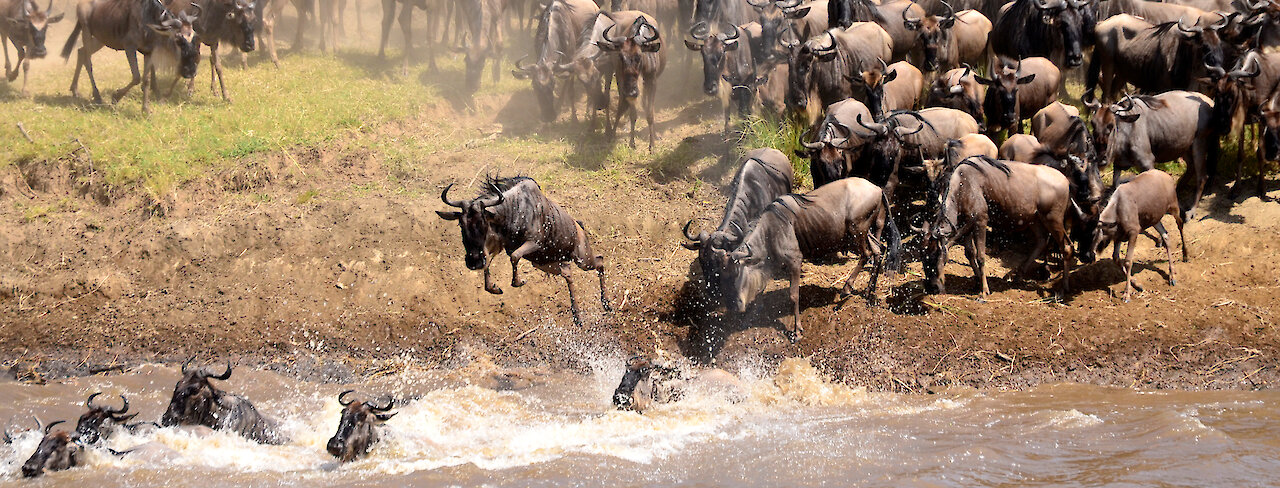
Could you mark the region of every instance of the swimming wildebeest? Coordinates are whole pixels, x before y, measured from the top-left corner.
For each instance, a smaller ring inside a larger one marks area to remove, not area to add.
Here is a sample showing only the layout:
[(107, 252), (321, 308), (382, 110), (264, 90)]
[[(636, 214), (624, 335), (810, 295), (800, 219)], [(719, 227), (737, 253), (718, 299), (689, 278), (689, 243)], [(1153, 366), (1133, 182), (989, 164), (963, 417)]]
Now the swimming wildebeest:
[(393, 417), (397, 412), (386, 413), (394, 406), (394, 401), (388, 398), (384, 405), (376, 405), (368, 401), (361, 401), (345, 398), (355, 390), (346, 390), (338, 395), (338, 402), (343, 408), (337, 431), (328, 441), (326, 447), (327, 452), (336, 457), (343, 463), (352, 461), (367, 454), (380, 437), (378, 430), (380, 425)]
[[(37, 432), (41, 432), (43, 436), (35, 451), (20, 468), (24, 478), (38, 477), (46, 471), (61, 471), (77, 466), (82, 462), (83, 447), (77, 443), (70, 433), (64, 430), (52, 431), (53, 428), (65, 421), (55, 421), (45, 426), (36, 418)], [(4, 435), (6, 443), (11, 443), (10, 435), (7, 430)]]
[(722, 274), (721, 290), (725, 297), (726, 309), (742, 314), (773, 279), (789, 279), (794, 320), (786, 332), (789, 339), (796, 342), (801, 336), (799, 291), (803, 261), (828, 258), (842, 252), (858, 252), (859, 258), (843, 288), (842, 294), (851, 296), (854, 284), (868, 259), (874, 260), (873, 274), (866, 290), (866, 299), (873, 305), (876, 300), (875, 290), (881, 271), (897, 272), (901, 265), (901, 238), (890, 214), (890, 206), (881, 188), (862, 178), (845, 178), (825, 185), (803, 195), (784, 195), (769, 205), (754, 228), (750, 230), (736, 249), (727, 254), (728, 260)]
[(103, 405), (94, 405), (94, 399), (102, 394), (98, 391), (88, 397), (84, 406), (89, 410), (81, 415), (77, 423), (74, 434), (77, 441), (83, 444), (93, 444), (104, 438), (109, 437), (114, 431), (116, 427), (127, 427), (124, 423), (138, 415), (136, 414), (128, 414), (129, 401), (121, 394), (122, 406), (118, 409)]
[(571, 309), (575, 324), (581, 325), (577, 296), (570, 270), (570, 263), (576, 264), (580, 269), (598, 271), (601, 305), (606, 312), (612, 311), (606, 296), (604, 256), (592, 253), (583, 224), (574, 220), (569, 213), (546, 197), (533, 179), (525, 177), (488, 178), (480, 195), (471, 200), (459, 201), (450, 200), (447, 195), (453, 184), (447, 185), (441, 194), (442, 202), (461, 211), (436, 211), (445, 220), (458, 221), (461, 229), (467, 269), (484, 271), (484, 289), (490, 293), (501, 294), (503, 290), (491, 282), (489, 270), (493, 255), (504, 249), (509, 255), (512, 267), (512, 287), (520, 287), (526, 283), (519, 277), (518, 263), (523, 258), (547, 274), (564, 278), (570, 294)]
[(1072, 209), (1069, 181), (1061, 172), (1050, 167), (995, 159), (980, 156), (966, 159), (946, 177), (948, 182), (941, 196), (942, 202), (926, 240), (926, 256), (923, 261), (926, 293), (944, 293), (944, 267), (947, 261), (947, 250), (957, 242), (963, 244), (982, 297), (990, 293), (985, 273), (987, 227), (994, 212), (1005, 218), (995, 225), (1031, 229), (1035, 238), (1035, 247), (1018, 270), (1025, 275), (1052, 240), (1064, 254), (1061, 284), (1063, 293), (1067, 291), (1073, 251), (1067, 232), (1066, 221)]
[[(1179, 207), (1174, 180), (1169, 174), (1153, 169), (1144, 172), (1117, 187), (1099, 216), (1090, 247), (1082, 256), (1082, 261), (1092, 262), (1097, 252), (1101, 251), (1114, 240), (1113, 259), (1125, 272), (1126, 284), (1123, 301), (1128, 303), (1132, 289), (1143, 290), (1132, 279), (1132, 267), (1137, 240), (1144, 230), (1154, 226), (1159, 234), (1158, 243), (1165, 247), (1169, 265), (1168, 281), (1171, 286), (1176, 284), (1174, 272), (1174, 261), (1168, 240), (1168, 234), (1161, 223), (1164, 216), (1172, 214), (1177, 225), (1182, 246), (1183, 262), (1190, 260), (1184, 233), (1185, 214)], [(1128, 242), (1124, 262), (1119, 261), (1119, 249), (1122, 241)]]
[[(16, 80), (20, 67), (23, 75), (22, 96), (27, 95), (27, 76), (30, 65), (30, 59), (40, 59), (46, 55), (45, 39), (48, 26), (61, 21), (64, 17), (63, 12), (56, 15), (51, 14), (53, 5), (51, 0), (47, 8), (41, 12), (34, 0), (0, 0), (0, 50), (4, 50), (6, 79), (11, 82)], [(11, 72), (7, 43), (12, 43), (16, 51), (17, 61)]]
[(777, 198), (792, 192), (793, 184), (793, 171), (789, 159), (779, 151), (770, 147), (748, 151), (728, 190), (729, 196), (720, 225), (710, 233), (703, 231), (695, 235), (689, 232), (692, 220), (685, 224), (683, 231), (689, 242), (681, 244), (688, 249), (698, 251), (698, 261), (707, 295), (713, 299), (720, 299), (719, 289), (721, 270), (726, 253), (736, 248), (747, 231), (760, 216), (764, 209)]
[[(150, 82), (156, 72), (152, 55), (176, 52), (178, 59), (178, 74), (183, 78), (194, 78), (199, 58), (199, 47), (193, 25), (198, 20), (200, 5), (191, 5), (195, 13), (183, 12), (173, 13), (157, 0), (94, 0), (77, 6), (77, 23), (61, 53), (64, 58), (69, 58), (78, 38), (84, 33), (70, 90), (73, 97), (78, 97), (77, 85), (82, 67), (88, 73), (95, 103), (103, 103), (93, 73), (91, 56), (104, 46), (125, 52), (132, 74), (131, 82), (114, 93), (112, 102), (116, 103), (135, 85), (142, 83), (142, 107), (144, 114), (149, 112), (148, 97), (151, 89)], [(143, 69), (139, 70), (136, 57), (137, 53), (142, 53), (144, 58)]]
[(746, 389), (734, 375), (722, 369), (714, 368), (694, 372), (688, 365), (637, 356), (628, 360), (623, 378), (612, 396), (612, 403), (619, 410), (642, 412), (654, 404), (678, 401), (690, 392), (697, 391), (709, 394), (724, 394), (730, 402), (742, 401), (747, 395)]
[(190, 359), (182, 367), (183, 377), (175, 386), (171, 400), (160, 421), (161, 426), (200, 425), (217, 430), (227, 430), (259, 443), (277, 445), (286, 443), (289, 439), (279, 429), (277, 422), (264, 416), (244, 397), (223, 391), (213, 386), (209, 379), (226, 380), (231, 376), (232, 368), (228, 361), (224, 373), (214, 374), (207, 368), (189, 369)]

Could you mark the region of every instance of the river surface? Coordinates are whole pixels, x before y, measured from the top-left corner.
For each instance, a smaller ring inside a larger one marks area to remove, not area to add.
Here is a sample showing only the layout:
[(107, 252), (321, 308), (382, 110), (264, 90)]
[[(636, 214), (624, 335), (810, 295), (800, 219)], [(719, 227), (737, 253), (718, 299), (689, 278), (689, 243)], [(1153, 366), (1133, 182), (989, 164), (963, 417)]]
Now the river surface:
[[(98, 447), (87, 451), (87, 465), (23, 481), (18, 468), (40, 440), (33, 430), (16, 434), (12, 445), (0, 445), (0, 486), (818, 486), (1275, 486), (1280, 483), (1280, 392), (1152, 392), (1068, 384), (1046, 386), (1023, 392), (947, 391), (933, 396), (871, 393), (824, 381), (804, 360), (789, 360), (775, 371), (738, 370), (750, 392), (747, 400), (734, 403), (720, 395), (694, 395), (640, 414), (612, 411), (608, 400), (622, 373), (622, 358), (604, 361), (592, 374), (524, 372), (514, 392), (486, 388), (484, 367), (450, 371), (424, 371), (410, 366), (357, 385), (311, 384), (268, 372), (238, 369), (222, 388), (249, 396), (261, 411), (280, 420), (293, 441), (283, 446), (260, 446), (231, 434), (168, 428), (111, 437), (107, 445), (120, 451), (144, 444), (153, 447), (146, 454), (117, 457)], [(69, 379), (44, 386), (0, 382), (0, 419), (16, 431), (32, 426), (31, 415), (74, 422), (90, 392), (125, 393), (142, 420), (158, 420), (181, 373), (174, 367), (148, 365), (117, 375)], [(323, 447), (336, 428), (340, 408), (335, 394), (349, 387), (370, 394), (390, 393), (404, 402), (369, 457), (340, 467)]]

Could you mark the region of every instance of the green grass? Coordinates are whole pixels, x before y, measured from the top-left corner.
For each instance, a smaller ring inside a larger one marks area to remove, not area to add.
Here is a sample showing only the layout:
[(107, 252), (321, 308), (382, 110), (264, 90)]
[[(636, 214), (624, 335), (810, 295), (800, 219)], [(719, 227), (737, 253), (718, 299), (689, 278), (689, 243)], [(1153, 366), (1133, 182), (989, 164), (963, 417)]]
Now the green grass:
[[(352, 131), (364, 131), (390, 120), (401, 119), (413, 114), (422, 103), (439, 98), (432, 89), (413, 81), (372, 80), (367, 69), (342, 62), (341, 58), (313, 54), (287, 57), (284, 68), (277, 70), (269, 63), (260, 63), (245, 70), (230, 68), (224, 70), (234, 103), (228, 104), (209, 92), (206, 66), (202, 66), (193, 97), (186, 97), (181, 86), (172, 99), (152, 100), (150, 116), (141, 114), (140, 91), (136, 89), (117, 105), (96, 106), (83, 99), (72, 99), (64, 94), (70, 78), (70, 67), (46, 66), (32, 98), (18, 98), (14, 92), (0, 92), (0, 111), (10, 120), (22, 123), (35, 142), (24, 141), (13, 122), (0, 125), (0, 140), (15, 142), (0, 145), (0, 160), (6, 163), (19, 160), (52, 161), (68, 156), (78, 140), (91, 150), (94, 167), (112, 185), (140, 185), (154, 195), (164, 194), (182, 182), (202, 174), (221, 163), (264, 152), (320, 143)], [(98, 80), (106, 98), (127, 81), (127, 72), (104, 50)], [(86, 81), (82, 78), (82, 97), (90, 93)], [(159, 84), (166, 89), (169, 82), (162, 77)]]
[(788, 156), (794, 170), (797, 187), (811, 185), (812, 181), (808, 161), (798, 157), (794, 151), (802, 147), (800, 140), (803, 130), (788, 121), (777, 121), (757, 116), (752, 116), (742, 121), (742, 138), (737, 146), (741, 152), (753, 148), (769, 147), (779, 150)]

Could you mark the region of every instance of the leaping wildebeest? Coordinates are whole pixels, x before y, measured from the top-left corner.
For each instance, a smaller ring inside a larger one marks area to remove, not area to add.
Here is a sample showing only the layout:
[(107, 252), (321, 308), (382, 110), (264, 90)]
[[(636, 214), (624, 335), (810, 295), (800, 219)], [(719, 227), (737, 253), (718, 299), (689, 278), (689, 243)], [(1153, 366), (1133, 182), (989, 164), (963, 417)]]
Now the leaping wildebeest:
[(599, 278), (601, 305), (606, 312), (613, 311), (606, 296), (604, 256), (592, 253), (583, 224), (574, 220), (568, 212), (545, 196), (536, 182), (528, 177), (488, 178), (483, 191), (474, 199), (462, 201), (449, 200), (448, 193), (454, 184), (447, 185), (441, 195), (442, 202), (461, 211), (437, 211), (438, 216), (445, 220), (458, 221), (461, 229), (467, 269), (484, 271), (484, 289), (493, 294), (501, 294), (502, 290), (492, 282), (489, 270), (493, 255), (505, 249), (513, 266), (511, 286), (519, 287), (525, 284), (518, 271), (519, 260), (526, 259), (542, 272), (564, 278), (569, 291), (572, 315), (576, 324), (581, 325), (576, 289), (570, 271), (570, 262), (585, 270), (596, 270)]
[(785, 195), (771, 203), (737, 248), (730, 252), (722, 276), (721, 291), (724, 295), (726, 308), (732, 312), (743, 313), (773, 279), (789, 279), (794, 320), (785, 332), (792, 342), (801, 338), (799, 294), (803, 261), (828, 258), (842, 252), (857, 252), (859, 257), (843, 287), (843, 295), (852, 295), (853, 285), (869, 258), (874, 262), (871, 280), (866, 287), (866, 298), (871, 305), (877, 301), (875, 291), (881, 271), (896, 273), (901, 267), (901, 237), (890, 213), (889, 203), (879, 187), (861, 178), (845, 178), (825, 185), (803, 195)]
[(599, 8), (590, 0), (554, 0), (543, 10), (538, 24), (535, 42), (536, 62), (522, 67), (519, 59), (512, 74), (516, 78), (530, 80), (543, 120), (547, 122), (555, 121), (559, 113), (556, 101), (556, 80), (563, 73), (565, 80), (562, 99), (568, 102), (576, 120), (576, 106), (573, 88), (575, 81), (568, 70), (558, 70), (559, 66), (569, 63), (581, 43), (583, 36), (592, 32), (583, 30), (599, 15)]
[[(63, 13), (52, 15), (53, 0), (42, 12), (34, 0), (0, 0), (0, 50), (4, 50), (6, 79), (10, 82), (16, 80), (20, 67), (23, 75), (21, 92), (23, 96), (27, 95), (27, 76), (30, 65), (30, 59), (40, 59), (46, 55), (45, 36), (49, 25), (61, 21), (64, 17)], [(11, 71), (8, 50), (8, 43), (12, 43), (16, 52), (17, 60)]]
[[(623, 11), (610, 14), (615, 23), (604, 31), (602, 40), (595, 42), (602, 51), (613, 53), (619, 100), (610, 135), (616, 135), (617, 126), (624, 114), (630, 114), (630, 147), (635, 148), (635, 125), (638, 114), (637, 100), (643, 106), (649, 134), (648, 149), (652, 153), (655, 136), (654, 105), (658, 86), (657, 80), (666, 67), (666, 55), (658, 28), (651, 16), (637, 11)], [(617, 33), (615, 27), (627, 26)]]
[(1060, 281), (1062, 294), (1067, 292), (1073, 252), (1066, 225), (1068, 214), (1073, 212), (1068, 179), (1060, 172), (1050, 167), (976, 156), (965, 159), (949, 174), (941, 196), (942, 203), (926, 237), (926, 255), (923, 261), (926, 293), (945, 293), (944, 276), (948, 248), (957, 243), (963, 244), (982, 297), (990, 293), (985, 272), (987, 228), (994, 214), (1005, 217), (996, 225), (1032, 230), (1035, 240), (1033, 250), (1018, 270), (1025, 276), (1052, 241), (1063, 253), (1063, 273)]
[[(142, 108), (144, 113), (149, 113), (148, 97), (151, 89), (150, 82), (155, 73), (154, 55), (176, 54), (179, 76), (189, 79), (194, 77), (200, 56), (194, 25), (200, 14), (199, 4), (190, 6), (195, 14), (184, 11), (173, 13), (157, 0), (94, 0), (79, 4), (77, 8), (77, 23), (61, 53), (64, 58), (69, 58), (78, 38), (82, 35), (82, 41), (70, 90), (73, 97), (79, 97), (77, 87), (81, 69), (86, 69), (91, 85), (95, 103), (103, 103), (93, 74), (92, 55), (105, 46), (125, 52), (132, 74), (131, 82), (113, 94), (113, 103), (118, 102), (133, 86), (142, 83)], [(143, 70), (139, 70), (136, 53), (143, 53)]]
[(705, 289), (709, 298), (720, 299), (719, 281), (726, 254), (736, 248), (747, 231), (760, 216), (764, 209), (777, 198), (793, 191), (793, 170), (786, 155), (776, 149), (764, 148), (748, 151), (728, 190), (729, 196), (721, 222), (717, 228), (710, 233), (703, 231), (695, 235), (690, 233), (691, 219), (684, 227), (683, 232), (689, 242), (681, 244), (686, 248), (698, 252), (698, 261)]
[(338, 395), (338, 402), (343, 408), (336, 433), (327, 441), (326, 450), (342, 462), (349, 462), (367, 454), (380, 439), (379, 428), (382, 424), (393, 417), (397, 412), (386, 413), (394, 406), (394, 401), (388, 398), (384, 405), (377, 405), (368, 401), (345, 398), (355, 390), (346, 390)]
[(233, 372), (229, 361), (224, 372), (215, 374), (207, 368), (189, 369), (189, 359), (182, 367), (183, 377), (175, 386), (171, 400), (160, 421), (161, 426), (201, 425), (212, 429), (230, 431), (248, 439), (262, 444), (279, 445), (288, 442), (288, 437), (280, 430), (277, 422), (262, 415), (249, 400), (241, 396), (223, 391), (212, 385), (210, 379), (228, 380)]
[[(255, 51), (255, 27), (258, 22), (255, 10), (256, 6), (252, 0), (173, 0), (167, 5), (171, 10), (184, 11), (191, 5), (198, 4), (202, 14), (195, 22), (193, 27), (201, 42), (210, 48), (210, 63), (211, 67), (210, 90), (214, 90), (215, 78), (222, 97), (227, 102), (231, 101), (225, 86), (219, 49), (221, 43), (226, 42), (236, 46), (243, 54)], [(195, 80), (192, 76), (188, 89), (189, 94), (194, 87)]]

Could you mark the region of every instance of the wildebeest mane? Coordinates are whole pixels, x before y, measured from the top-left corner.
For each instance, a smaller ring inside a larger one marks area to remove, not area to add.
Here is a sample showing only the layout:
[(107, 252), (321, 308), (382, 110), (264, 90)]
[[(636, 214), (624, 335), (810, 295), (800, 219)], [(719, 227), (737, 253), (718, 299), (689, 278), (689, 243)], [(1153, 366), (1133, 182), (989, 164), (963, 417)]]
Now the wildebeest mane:
[(851, 4), (853, 8), (853, 17), (856, 22), (874, 22), (883, 25), (887, 20), (870, 0), (853, 0)]
[(1011, 176), (1011, 170), (1004, 162), (986, 155), (976, 155), (964, 159), (960, 164), (960, 166), (966, 165), (974, 167), (985, 174), (985, 167), (977, 164), (976, 161), (981, 161), (988, 165), (997, 169), (1004, 173), (1006, 177)]
[(486, 197), (496, 196), (500, 193), (504, 193), (517, 185), (521, 182), (526, 180), (532, 182), (536, 186), (540, 187), (532, 178), (524, 176), (506, 177), (497, 177), (490, 175), (487, 176), (479, 197), (483, 198)]

